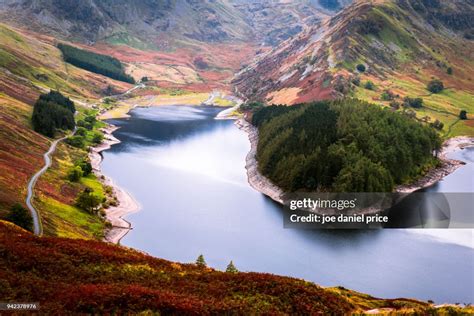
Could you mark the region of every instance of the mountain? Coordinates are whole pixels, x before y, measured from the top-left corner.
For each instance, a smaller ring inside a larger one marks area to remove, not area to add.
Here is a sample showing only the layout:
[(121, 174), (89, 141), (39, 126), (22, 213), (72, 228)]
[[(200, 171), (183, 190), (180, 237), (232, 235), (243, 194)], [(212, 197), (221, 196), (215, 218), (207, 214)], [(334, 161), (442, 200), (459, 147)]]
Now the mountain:
[(318, 1), (277, 1), (245, 0), (232, 0), (235, 7), (244, 14), (245, 19), (254, 31), (255, 37), (260, 45), (265, 46), (274, 46), (296, 35), (304, 29), (318, 24), (321, 19), (328, 16), (331, 12), (326, 10), (320, 5)]
[(270, 46), (276, 45), (305, 29), (318, 24), (324, 18), (333, 14), (340, 6), (325, 9), (326, 1), (312, 0), (285, 1), (251, 0), (208, 0), (204, 1), (186, 0), (113, 0), (91, 0), (78, 2), (70, 0), (2, 0), (0, 4), (0, 16), (2, 22), (23, 32), (25, 31), (38, 38), (47, 36), (50, 43), (55, 45), (59, 41), (71, 42), (82, 48), (115, 57), (125, 64), (128, 72), (137, 80), (146, 77), (162, 87), (168, 88), (185, 87), (194, 91), (209, 91), (215, 89), (228, 90), (230, 80), (235, 72), (254, 58), (255, 54), (267, 51)]
[[(138, 42), (151, 41), (146, 45), (159, 47), (163, 45), (162, 40), (171, 39), (176, 36), (207, 42), (217, 42), (225, 40), (243, 40), (250, 36), (251, 30), (243, 20), (242, 14), (231, 5), (221, 0), (210, 1), (176, 0), (149, 0), (145, 1), (135, 0), (92, 0), (84, 1), (62, 0), (9, 0), (2, 1), (1, 10), (3, 11), (2, 20), (18, 24), (28, 21), (28, 28), (37, 29), (53, 34), (58, 37), (90, 43), (105, 40), (111, 42)], [(152, 40), (148, 37), (153, 34)]]
[(186, 0), (113, 0), (91, 0), (78, 2), (70, 0), (5, 0), (0, 3), (0, 15), (3, 21), (53, 35), (60, 38), (92, 44), (101, 41), (129, 44), (133, 46), (141, 45), (150, 48), (166, 49), (174, 46), (183, 41), (194, 41), (210, 43), (236, 41), (255, 41), (269, 45), (274, 45), (294, 35), (332, 11), (340, 8), (347, 0), (341, 2), (322, 0), (275, 1), (259, 0), (208, 0), (204, 1)]
[[(256, 60), (250, 65), (237, 74), (233, 82), (237, 92), (248, 98), (267, 102), (292, 104), (314, 100), (338, 98), (344, 96), (352, 96), (387, 105), (380, 95), (388, 91), (399, 97), (423, 97), (426, 105), (423, 115), (429, 115), (433, 120), (438, 119), (450, 126), (456, 122), (461, 109), (473, 112), (472, 102), (467, 101), (474, 99), (474, 83), (471, 76), (474, 71), (472, 30), (474, 21), (474, 0), (441, 1), (415, 0), (385, 0), (381, 1), (357, 1), (334, 15), (323, 19), (321, 23), (302, 32), (293, 38), (284, 42)], [(426, 89), (428, 82), (434, 78), (442, 80), (448, 89), (438, 94), (431, 94)], [(454, 126), (455, 133), (462, 132), (473, 133), (472, 123), (462, 122)], [(363, 83), (370, 80), (374, 85), (375, 89), (364, 89)], [(447, 135), (453, 131), (445, 129)], [(362, 71), (357, 70), (359, 64)], [(439, 115), (444, 111), (446, 115)]]

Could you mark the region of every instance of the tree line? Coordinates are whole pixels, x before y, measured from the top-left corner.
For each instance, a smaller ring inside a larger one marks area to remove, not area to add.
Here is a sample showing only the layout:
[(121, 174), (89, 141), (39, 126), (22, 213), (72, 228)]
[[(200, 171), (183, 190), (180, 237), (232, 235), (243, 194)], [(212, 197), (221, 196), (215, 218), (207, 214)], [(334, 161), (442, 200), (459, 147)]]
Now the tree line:
[(288, 191), (307, 190), (305, 191), (326, 190), (342, 192), (391, 192), (396, 185), (412, 181), (437, 163), (436, 152), (441, 148), (441, 140), (434, 129), (412, 120), (401, 114), (389, 111), (359, 100), (349, 99), (336, 101), (328, 101), (297, 105), (292, 107), (280, 106), (273, 106), (262, 108), (254, 113), (251, 122), (259, 128), (259, 142), (257, 150), (257, 157), (260, 171), (278, 185)]
[(129, 75), (125, 73), (123, 66), (119, 60), (113, 57), (99, 54), (89, 51), (84, 50), (68, 45), (60, 43), (58, 47), (61, 51), (66, 62), (83, 69), (109, 77), (113, 79), (130, 83), (135, 83), (135, 80)]

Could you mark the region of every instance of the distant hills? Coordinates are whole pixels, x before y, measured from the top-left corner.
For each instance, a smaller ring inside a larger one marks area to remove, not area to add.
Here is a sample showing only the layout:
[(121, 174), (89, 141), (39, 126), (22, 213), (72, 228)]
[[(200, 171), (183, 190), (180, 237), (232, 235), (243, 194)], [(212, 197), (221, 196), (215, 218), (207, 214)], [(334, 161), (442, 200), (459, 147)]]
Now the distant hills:
[(182, 41), (214, 42), (235, 41), (256, 41), (274, 45), (294, 35), (312, 24), (330, 11), (339, 9), (344, 1), (313, 0), (283, 1), (243, 0), (207, 0), (203, 1), (183, 0), (98, 0), (84, 1), (62, 0), (5, 0), (0, 3), (0, 15), (4, 21), (55, 35), (62, 38), (89, 43), (103, 41), (135, 45), (139, 44), (156, 48), (167, 48), (170, 40), (176, 43)]

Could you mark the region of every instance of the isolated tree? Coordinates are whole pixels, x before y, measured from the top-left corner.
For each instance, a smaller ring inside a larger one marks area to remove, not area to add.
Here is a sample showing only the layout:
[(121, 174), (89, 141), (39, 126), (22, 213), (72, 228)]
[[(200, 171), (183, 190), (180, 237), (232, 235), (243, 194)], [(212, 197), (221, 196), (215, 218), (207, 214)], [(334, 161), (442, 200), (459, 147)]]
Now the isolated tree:
[(467, 111), (465, 110), (461, 110), (459, 116), (460, 119), (463, 120), (467, 120)]
[(447, 74), (452, 75), (453, 73), (453, 68), (452, 67), (448, 67), (447, 70)]
[(74, 182), (75, 182), (79, 181), (84, 174), (82, 168), (79, 166), (74, 166), (76, 167), (72, 168), (68, 174), (68, 177), (69, 181)]
[(17, 203), (17, 204), (13, 205), (10, 211), (7, 215), (5, 219), (15, 224), (16, 225), (21, 227), (29, 231), (32, 231), (33, 227), (33, 221), (30, 212), (25, 208), (21, 205)]
[(100, 205), (101, 201), (101, 199), (97, 196), (93, 194), (93, 190), (89, 188), (86, 188), (79, 196), (77, 199), (76, 204), (78, 207), (86, 211), (91, 214), (94, 214), (97, 210)]
[(76, 165), (82, 169), (83, 172), (83, 176), (87, 176), (92, 173), (92, 166), (90, 162), (91, 161), (82, 161)]
[(424, 102), (422, 98), (414, 98), (406, 97), (405, 96), (403, 105), (406, 107), (420, 108), (423, 107), (423, 102)]
[(207, 264), (205, 260), (203, 255), (201, 254), (200, 254), (197, 259), (196, 261), (196, 265), (199, 267), (207, 267)]
[(433, 79), (435, 80), (430, 81), (427, 86), (427, 90), (435, 94), (440, 92), (444, 90), (444, 86), (443, 82), (437, 79)]
[(230, 262), (227, 267), (226, 270), (226, 272), (231, 273), (236, 273), (240, 272), (238, 270), (233, 263), (233, 261), (230, 261)]
[(363, 64), (358, 64), (356, 67), (356, 68), (359, 72), (363, 72), (362, 73), (366, 71), (366, 66)]

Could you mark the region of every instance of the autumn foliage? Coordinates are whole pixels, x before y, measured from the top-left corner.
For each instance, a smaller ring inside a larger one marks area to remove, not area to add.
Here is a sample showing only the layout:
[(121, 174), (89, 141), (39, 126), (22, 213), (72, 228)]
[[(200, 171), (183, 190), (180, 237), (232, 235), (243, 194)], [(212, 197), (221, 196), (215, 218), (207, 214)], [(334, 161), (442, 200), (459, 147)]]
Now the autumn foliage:
[(0, 221), (0, 302), (39, 302), (41, 314), (134, 314), (145, 311), (163, 314), (296, 314), (301, 315), (328, 314), (337, 315), (348, 314), (366, 309), (370, 306), (400, 308), (408, 305), (423, 309), (427, 304), (411, 300), (382, 300), (341, 288), (325, 289), (306, 281), (260, 273), (227, 273), (192, 264), (179, 264), (160, 259), (123, 247), (100, 242), (57, 238), (39, 238), (9, 223)]

